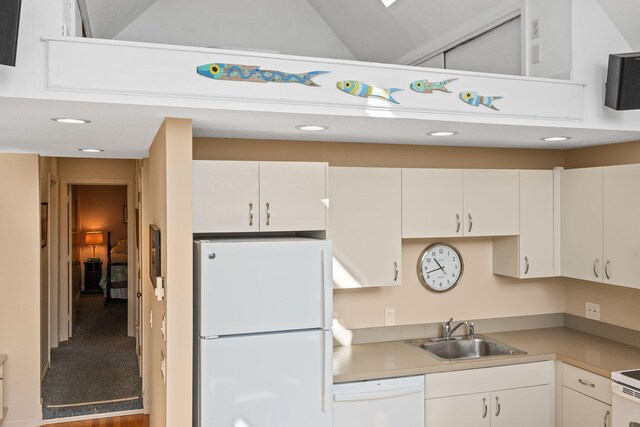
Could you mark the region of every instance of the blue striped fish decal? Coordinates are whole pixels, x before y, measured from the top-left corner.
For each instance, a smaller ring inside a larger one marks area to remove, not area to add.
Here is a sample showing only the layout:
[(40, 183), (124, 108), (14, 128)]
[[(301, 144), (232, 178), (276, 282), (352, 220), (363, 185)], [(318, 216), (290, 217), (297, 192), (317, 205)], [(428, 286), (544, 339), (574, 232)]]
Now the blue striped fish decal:
[(375, 96), (397, 104), (400, 104), (392, 96), (393, 93), (402, 90), (398, 88), (388, 88), (390, 89), (378, 88), (359, 81), (347, 80), (349, 81), (337, 81), (337, 88), (345, 92), (355, 96), (366, 97), (370, 97)]
[(279, 83), (297, 83), (309, 86), (320, 86), (311, 79), (321, 74), (328, 73), (328, 71), (313, 71), (304, 73), (296, 74), (273, 70), (263, 70), (258, 66), (243, 65), (237, 64), (213, 63), (197, 66), (197, 73), (203, 76), (217, 80), (246, 81), (264, 83), (272, 82)]
[(482, 105), (496, 111), (500, 110), (493, 105), (493, 101), (498, 100), (504, 98), (501, 96), (483, 96), (474, 91), (468, 91), (466, 92), (460, 92), (459, 96), (462, 101), (468, 104), (476, 107)]

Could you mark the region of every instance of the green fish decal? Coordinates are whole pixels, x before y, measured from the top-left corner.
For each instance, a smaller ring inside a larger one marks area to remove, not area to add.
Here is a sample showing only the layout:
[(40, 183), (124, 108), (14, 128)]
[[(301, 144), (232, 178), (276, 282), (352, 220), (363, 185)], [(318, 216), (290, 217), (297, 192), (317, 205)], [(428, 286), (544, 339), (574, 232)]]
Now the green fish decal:
[(457, 80), (457, 78), (450, 79), (438, 82), (429, 82), (429, 79), (415, 81), (410, 84), (410, 88), (415, 91), (421, 93), (433, 93), (433, 91), (441, 91), (447, 93), (451, 93), (451, 91), (446, 88), (446, 85), (451, 82)]
[(501, 96), (486, 96), (480, 95), (474, 91), (459, 92), (459, 98), (464, 102), (475, 107), (482, 105), (493, 110), (498, 111), (500, 110), (492, 103), (495, 101), (504, 98)]
[(392, 96), (393, 93), (402, 90), (398, 88), (391, 88), (387, 89), (383, 88), (379, 88), (357, 81), (347, 80), (349, 81), (337, 81), (337, 88), (344, 92), (355, 96), (366, 97), (378, 97), (394, 103), (399, 104)]
[(281, 83), (297, 83), (309, 86), (320, 86), (311, 79), (321, 74), (328, 73), (327, 71), (313, 71), (305, 73), (296, 74), (273, 70), (261, 70), (259, 66), (242, 65), (236, 64), (212, 63), (203, 65), (197, 66), (197, 73), (203, 76), (217, 80), (246, 81), (264, 83), (272, 82)]

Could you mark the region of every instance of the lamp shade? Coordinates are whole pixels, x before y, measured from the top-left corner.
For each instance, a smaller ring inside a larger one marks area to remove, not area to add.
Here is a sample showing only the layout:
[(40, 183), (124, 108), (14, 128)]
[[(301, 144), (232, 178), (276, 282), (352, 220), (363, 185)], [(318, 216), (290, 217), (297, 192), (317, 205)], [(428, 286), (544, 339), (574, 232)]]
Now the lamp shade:
[(103, 232), (101, 231), (89, 231), (85, 233), (85, 245), (90, 246), (94, 245), (96, 246), (105, 244), (104, 243)]

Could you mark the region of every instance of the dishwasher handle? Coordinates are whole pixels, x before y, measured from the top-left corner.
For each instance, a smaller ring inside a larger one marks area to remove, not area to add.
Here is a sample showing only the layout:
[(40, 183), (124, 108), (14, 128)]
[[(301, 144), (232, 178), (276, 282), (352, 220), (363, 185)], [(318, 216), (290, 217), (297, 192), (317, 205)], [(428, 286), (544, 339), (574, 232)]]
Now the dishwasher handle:
[(397, 397), (419, 393), (423, 393), (423, 386), (412, 386), (410, 387), (402, 388), (380, 391), (357, 393), (334, 394), (334, 401), (337, 402), (360, 401), (381, 399)]

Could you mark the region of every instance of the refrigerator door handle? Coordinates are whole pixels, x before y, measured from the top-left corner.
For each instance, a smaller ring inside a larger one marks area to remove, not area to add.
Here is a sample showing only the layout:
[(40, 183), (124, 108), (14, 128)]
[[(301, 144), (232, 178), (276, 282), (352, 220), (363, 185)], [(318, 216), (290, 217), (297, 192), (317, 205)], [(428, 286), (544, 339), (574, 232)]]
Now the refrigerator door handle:
[(333, 384), (333, 335), (331, 331), (327, 331), (323, 334), (325, 338), (324, 342), (323, 373), (323, 412), (330, 412), (332, 404)]
[(328, 330), (332, 328), (333, 315), (332, 310), (332, 276), (330, 268), (331, 264), (330, 259), (328, 263), (326, 259), (327, 252), (325, 250), (321, 250), (321, 265), (322, 275), (321, 279), (323, 287), (323, 321), (324, 329)]

